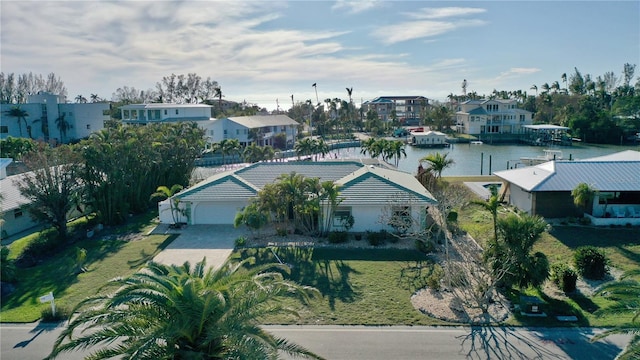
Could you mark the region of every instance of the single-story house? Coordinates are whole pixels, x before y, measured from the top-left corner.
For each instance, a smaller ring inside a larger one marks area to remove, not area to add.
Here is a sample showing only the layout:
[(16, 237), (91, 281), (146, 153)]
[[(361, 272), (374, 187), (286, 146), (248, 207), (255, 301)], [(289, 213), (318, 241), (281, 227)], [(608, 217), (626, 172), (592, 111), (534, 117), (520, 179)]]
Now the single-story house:
[(446, 134), (436, 131), (430, 131), (424, 132), (410, 132), (410, 145), (418, 147), (443, 147), (447, 145), (446, 140)]
[(0, 193), (2, 196), (0, 203), (0, 212), (2, 215), (2, 219), (0, 222), (0, 236), (3, 240), (18, 233), (31, 229), (39, 225), (33, 220), (26, 210), (22, 207), (31, 201), (23, 196), (15, 184), (24, 174), (17, 174), (0, 179)]
[(582, 216), (585, 211), (574, 204), (571, 192), (579, 183), (587, 183), (597, 191), (593, 204), (586, 211), (594, 224), (602, 225), (609, 224), (624, 224), (640, 225), (640, 152), (629, 150), (605, 156), (577, 161), (560, 160), (546, 162), (539, 165), (494, 172), (503, 182), (502, 193), (510, 204), (528, 213), (550, 218), (558, 218), (570, 216)]
[[(338, 226), (338, 217), (353, 216), (354, 224), (351, 230), (357, 232), (387, 230), (392, 230), (385, 220), (385, 214), (400, 214), (411, 217), (418, 226), (426, 224), (426, 209), (437, 202), (412, 174), (388, 168), (377, 162), (373, 163), (370, 159), (314, 162), (306, 161), (282, 162), (261, 162), (239, 169), (226, 171), (215, 175), (175, 195), (173, 199), (179, 199), (179, 207), (185, 210), (187, 216), (181, 216), (177, 221), (192, 224), (233, 224), (235, 217), (266, 184), (274, 183), (280, 175), (293, 173), (300, 174), (308, 178), (317, 178), (321, 181), (332, 181), (339, 185), (339, 197), (342, 201), (334, 213), (334, 226)], [(169, 199), (159, 203), (160, 222), (170, 224), (174, 222)]]

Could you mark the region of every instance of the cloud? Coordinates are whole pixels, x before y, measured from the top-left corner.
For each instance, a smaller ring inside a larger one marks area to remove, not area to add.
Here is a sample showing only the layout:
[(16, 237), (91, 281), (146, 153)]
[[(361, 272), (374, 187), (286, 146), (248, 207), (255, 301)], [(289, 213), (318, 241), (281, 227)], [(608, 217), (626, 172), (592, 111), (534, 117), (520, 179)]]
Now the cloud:
[(331, 9), (335, 11), (345, 9), (348, 13), (355, 14), (360, 13), (382, 6), (382, 1), (376, 0), (360, 0), (356, 1), (342, 0), (337, 0), (331, 8)]
[(529, 75), (542, 71), (538, 68), (510, 68), (510, 69), (501, 73), (500, 74), (496, 79), (497, 80), (505, 79), (508, 78), (512, 78)]
[(487, 23), (482, 20), (473, 20), (447, 21), (434, 21), (430, 20), (410, 21), (377, 28), (372, 34), (375, 37), (386, 44), (392, 44), (416, 39), (432, 37), (457, 30), (458, 29), (467, 27), (482, 26)]
[(411, 18), (420, 20), (425, 19), (439, 19), (451, 17), (458, 17), (470, 15), (474, 14), (478, 14), (486, 12), (486, 9), (478, 8), (447, 7), (446, 7), (444, 8), (422, 8), (415, 12), (407, 13), (403, 13)]

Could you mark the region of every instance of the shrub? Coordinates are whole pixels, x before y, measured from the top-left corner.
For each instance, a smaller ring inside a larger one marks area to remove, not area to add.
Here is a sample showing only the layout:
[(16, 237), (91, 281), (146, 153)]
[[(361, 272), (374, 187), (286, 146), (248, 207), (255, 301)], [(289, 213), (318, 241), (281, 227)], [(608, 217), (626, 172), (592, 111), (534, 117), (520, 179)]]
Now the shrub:
[(333, 231), (328, 234), (328, 239), (329, 243), (335, 244), (338, 243), (343, 243), (347, 241), (348, 237), (348, 233), (345, 231)]
[(551, 266), (551, 278), (554, 283), (565, 293), (573, 293), (576, 289), (576, 284), (578, 276), (575, 270), (570, 267), (564, 263), (558, 263)]
[(283, 236), (283, 237), (287, 236), (287, 230), (286, 228), (278, 227), (276, 229), (276, 234), (279, 236)]
[(418, 239), (415, 241), (415, 245), (418, 251), (419, 251), (426, 254), (431, 253), (435, 251), (435, 247), (434, 242), (426, 240)]
[(582, 246), (575, 250), (574, 257), (574, 263), (577, 270), (584, 278), (598, 280), (603, 279), (609, 271), (609, 261), (603, 251), (593, 246)]
[(63, 321), (68, 319), (71, 314), (70, 310), (66, 307), (62, 306), (56, 306), (55, 315), (52, 312), (51, 306), (49, 305), (42, 310), (41, 314), (42, 322), (58, 322)]
[(16, 260), (16, 265), (20, 267), (29, 267), (34, 265), (39, 260), (52, 255), (58, 251), (61, 244), (59, 239), (57, 230), (46, 230), (39, 233), (39, 235), (31, 242), (26, 246)]
[(378, 232), (368, 232), (366, 233), (367, 241), (368, 241), (370, 245), (375, 246), (381, 245), (384, 241), (386, 237), (386, 231), (382, 230)]
[(449, 212), (447, 216), (447, 222), (457, 222), (458, 218), (458, 214), (457, 212), (452, 210), (452, 211)]
[(440, 265), (436, 264), (433, 267), (431, 272), (427, 278), (426, 281), (427, 286), (432, 289), (436, 290), (440, 290), (441, 286), (441, 282), (444, 277), (444, 271)]
[(17, 280), (17, 274), (15, 264), (13, 260), (8, 259), (9, 251), (8, 247), (2, 246), (0, 250), (0, 266), (1, 268), (0, 281), (5, 282), (12, 283)]
[(243, 247), (245, 246), (247, 241), (246, 237), (242, 236), (240, 236), (234, 240), (234, 246), (237, 248)]

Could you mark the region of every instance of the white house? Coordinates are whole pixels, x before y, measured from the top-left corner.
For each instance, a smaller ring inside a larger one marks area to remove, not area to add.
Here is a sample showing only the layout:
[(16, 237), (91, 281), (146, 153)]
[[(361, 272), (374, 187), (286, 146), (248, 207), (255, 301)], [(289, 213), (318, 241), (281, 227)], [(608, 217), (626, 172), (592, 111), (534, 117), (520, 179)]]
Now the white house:
[[(104, 128), (104, 123), (110, 119), (110, 103), (66, 103), (64, 97), (44, 92), (40, 92), (33, 95), (29, 95), (25, 104), (0, 104), (0, 138), (5, 139), (9, 137), (28, 137), (54, 143), (65, 143), (87, 137), (93, 132), (98, 131)], [(8, 115), (8, 111), (16, 107), (27, 113), (23, 120)]]
[(213, 106), (202, 104), (177, 104), (155, 103), (147, 104), (135, 104), (125, 105), (120, 108), (123, 123), (132, 124), (145, 124), (157, 122), (202, 121), (207, 121), (211, 120)]
[(0, 180), (0, 192), (2, 196), (2, 201), (0, 201), (0, 213), (2, 213), (2, 221), (0, 221), (0, 233), (2, 240), (8, 237), (23, 231), (33, 228), (38, 225), (31, 217), (26, 210), (21, 207), (31, 202), (30, 200), (22, 196), (18, 188), (14, 183), (23, 176), (28, 176), (25, 174), (19, 174), (5, 177)]
[[(362, 232), (366, 231), (391, 230), (387, 222), (383, 220), (385, 214), (401, 214), (415, 219), (423, 226), (426, 220), (426, 209), (437, 202), (412, 174), (390, 169), (377, 165), (366, 164), (364, 160), (348, 160), (346, 161), (310, 162), (258, 163), (240, 169), (219, 173), (198, 184), (175, 195), (187, 215), (179, 217), (178, 221), (193, 224), (233, 224), (234, 218), (266, 184), (274, 183), (280, 175), (294, 172), (309, 178), (318, 178), (322, 181), (334, 181), (339, 187), (339, 196), (342, 200), (334, 216), (334, 226), (338, 226), (337, 218), (352, 215), (355, 222), (351, 231)], [(174, 223), (168, 200), (159, 203), (160, 222), (167, 223)]]
[(287, 145), (292, 147), (295, 142), (298, 132), (299, 123), (285, 115), (256, 115), (254, 116), (248, 116), (232, 117), (217, 119), (208, 126), (206, 135), (210, 142), (219, 142), (225, 139), (238, 139), (241, 145), (245, 146), (251, 143), (255, 143), (260, 146), (274, 145), (274, 138), (280, 134), (285, 134)]
[(579, 183), (586, 183), (598, 191), (592, 205), (587, 210), (587, 215), (591, 217), (593, 223), (599, 225), (612, 224), (627, 225), (625, 224), (640, 225), (640, 152), (630, 150), (601, 157), (576, 161), (550, 161), (534, 166), (495, 172), (494, 174), (503, 180), (503, 191), (509, 203), (525, 212), (551, 218), (558, 218), (570, 216), (582, 216), (584, 211), (573, 203), (571, 192)]
[(380, 119), (384, 121), (390, 121), (393, 110), (397, 118), (402, 123), (408, 125), (415, 125), (419, 124), (420, 119), (427, 110), (429, 105), (429, 99), (423, 96), (381, 96), (369, 101), (364, 102), (362, 105), (364, 112), (365, 112), (371, 109), (376, 111)]
[(459, 103), (456, 115), (456, 128), (458, 133), (473, 134), (517, 134), (521, 133), (524, 125), (531, 125), (533, 122), (531, 112), (517, 108), (517, 100), (513, 100), (491, 99), (493, 100), (469, 100)]

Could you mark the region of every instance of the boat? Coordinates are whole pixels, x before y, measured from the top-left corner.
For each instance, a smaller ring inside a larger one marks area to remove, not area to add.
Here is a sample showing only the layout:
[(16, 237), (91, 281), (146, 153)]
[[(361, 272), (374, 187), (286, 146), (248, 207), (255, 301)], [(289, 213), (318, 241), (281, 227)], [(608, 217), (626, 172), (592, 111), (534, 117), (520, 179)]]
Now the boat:
[(475, 145), (481, 145), (484, 143), (481, 141), (471, 141), (470, 144)]
[(563, 154), (561, 150), (544, 149), (544, 155), (533, 157), (521, 157), (520, 160), (524, 165), (529, 166), (537, 165), (546, 162), (556, 160), (563, 160)]

